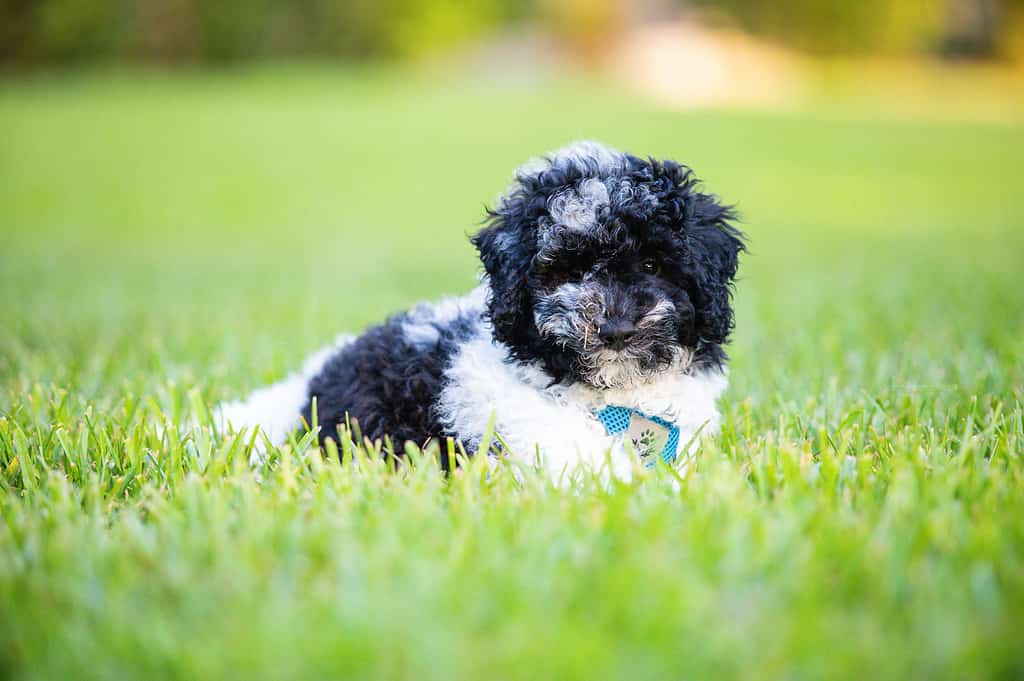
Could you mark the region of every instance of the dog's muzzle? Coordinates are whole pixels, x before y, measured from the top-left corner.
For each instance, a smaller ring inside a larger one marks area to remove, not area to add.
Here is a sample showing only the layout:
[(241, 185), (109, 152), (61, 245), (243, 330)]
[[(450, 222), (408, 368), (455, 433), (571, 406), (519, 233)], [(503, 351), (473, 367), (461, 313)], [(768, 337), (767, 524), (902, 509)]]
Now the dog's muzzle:
[(576, 353), (582, 379), (602, 387), (621, 385), (648, 377), (678, 362), (686, 352), (680, 343), (680, 329), (692, 316), (692, 307), (684, 305), (682, 309), (673, 302), (650, 291), (630, 291), (627, 287), (590, 284), (564, 284), (548, 294), (539, 298), (535, 306), (535, 321), (541, 336), (551, 341), (562, 350)]

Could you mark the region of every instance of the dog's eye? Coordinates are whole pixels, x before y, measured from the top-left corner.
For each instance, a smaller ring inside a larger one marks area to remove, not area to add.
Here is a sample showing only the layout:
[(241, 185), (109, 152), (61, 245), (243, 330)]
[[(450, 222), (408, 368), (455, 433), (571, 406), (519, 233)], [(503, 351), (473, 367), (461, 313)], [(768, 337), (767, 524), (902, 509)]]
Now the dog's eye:
[(660, 271), (660, 266), (657, 261), (650, 259), (646, 259), (640, 263), (640, 270), (644, 273), (653, 275), (657, 275)]

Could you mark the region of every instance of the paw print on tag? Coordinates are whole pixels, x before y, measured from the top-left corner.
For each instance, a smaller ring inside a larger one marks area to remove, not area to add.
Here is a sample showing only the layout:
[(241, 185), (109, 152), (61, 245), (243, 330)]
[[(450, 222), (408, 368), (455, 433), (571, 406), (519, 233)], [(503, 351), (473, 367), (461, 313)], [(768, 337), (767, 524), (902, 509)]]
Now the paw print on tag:
[(645, 460), (654, 457), (660, 457), (664, 451), (670, 435), (670, 429), (665, 426), (647, 418), (637, 412), (632, 412), (629, 425), (625, 435), (631, 440), (638, 453)]

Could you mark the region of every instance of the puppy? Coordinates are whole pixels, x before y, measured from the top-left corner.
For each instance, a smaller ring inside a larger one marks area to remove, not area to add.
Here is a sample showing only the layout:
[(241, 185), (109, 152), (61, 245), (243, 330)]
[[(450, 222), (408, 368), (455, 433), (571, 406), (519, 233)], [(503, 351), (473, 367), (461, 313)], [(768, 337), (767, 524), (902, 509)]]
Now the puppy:
[(337, 437), (347, 418), (357, 421), (362, 433), (372, 439), (390, 436), (400, 453), (403, 442), (459, 440), (468, 452), (475, 452), (493, 419), (498, 445), (491, 451), (541, 464), (556, 477), (582, 463), (597, 468), (610, 461), (613, 475), (628, 478), (637, 459), (649, 463), (684, 456), (699, 433), (713, 433), (720, 422), (715, 402), (726, 385), (726, 354), (723, 348), (733, 327), (731, 288), (744, 242), (731, 208), (701, 189), (691, 169), (674, 162), (640, 158), (591, 142), (580, 142), (517, 169), (514, 182), (489, 213), (484, 228), (472, 238), (485, 268), (481, 285), (467, 296), (420, 304), (355, 337), (346, 337), (310, 358), (299, 373), (218, 411), (222, 427), (259, 427), (275, 445), (316, 412), (321, 443)]

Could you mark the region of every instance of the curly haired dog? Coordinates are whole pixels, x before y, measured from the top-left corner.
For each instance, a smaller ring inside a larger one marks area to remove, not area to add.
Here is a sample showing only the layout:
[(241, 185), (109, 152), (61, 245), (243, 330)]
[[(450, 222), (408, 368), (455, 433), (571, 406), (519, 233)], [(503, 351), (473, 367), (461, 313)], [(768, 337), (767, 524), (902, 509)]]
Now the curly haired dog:
[(513, 186), (498, 200), (483, 229), (473, 237), (485, 270), (481, 286), (464, 297), (420, 304), (355, 337), (346, 337), (310, 358), (300, 373), (219, 410), (221, 424), (235, 428), (259, 426), (272, 442), (280, 442), (304, 420), (310, 424), (315, 400), (321, 442), (335, 437), (347, 416), (357, 420), (363, 434), (373, 439), (389, 435), (397, 445), (453, 437), (475, 452), (492, 418), (506, 455), (533, 461), (535, 456), (556, 476), (580, 462), (599, 467), (609, 460), (614, 475), (628, 476), (636, 456), (672, 461), (701, 433), (714, 432), (719, 422), (716, 401), (726, 384), (725, 345), (733, 325), (731, 289), (743, 243), (732, 209), (701, 189), (691, 169), (677, 163), (637, 157), (591, 142), (580, 142), (517, 169)]

